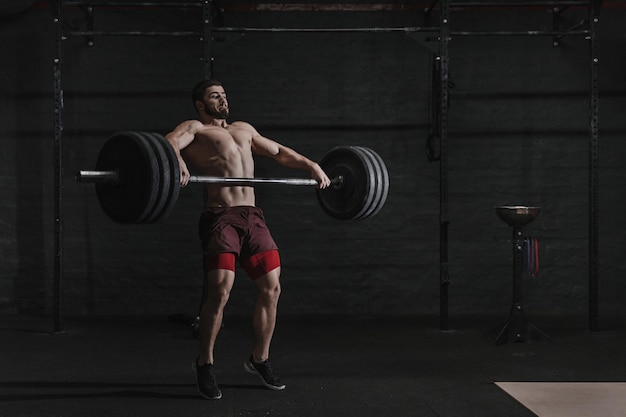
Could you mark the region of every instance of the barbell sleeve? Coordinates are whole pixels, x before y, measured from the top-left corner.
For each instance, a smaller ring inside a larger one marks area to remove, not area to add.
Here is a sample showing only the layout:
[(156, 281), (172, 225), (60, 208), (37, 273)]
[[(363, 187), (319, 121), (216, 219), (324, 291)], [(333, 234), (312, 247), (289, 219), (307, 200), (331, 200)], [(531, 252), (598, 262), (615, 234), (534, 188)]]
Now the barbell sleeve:
[[(194, 183), (199, 183), (222, 184), (233, 186), (245, 186), (257, 184), (277, 184), (299, 186), (315, 186), (319, 184), (315, 179), (293, 178), (238, 178), (220, 177), (198, 176), (190, 176), (189, 182)], [(99, 183), (116, 182), (120, 181), (120, 177), (117, 171), (92, 171), (82, 170), (77, 173), (76, 178), (78, 182), (91, 183)], [(343, 185), (343, 177), (339, 176), (331, 180), (331, 184), (336, 187)]]
[(98, 171), (80, 170), (76, 175), (76, 179), (78, 182), (89, 183), (102, 183), (117, 182), (120, 180), (119, 175), (117, 171)]

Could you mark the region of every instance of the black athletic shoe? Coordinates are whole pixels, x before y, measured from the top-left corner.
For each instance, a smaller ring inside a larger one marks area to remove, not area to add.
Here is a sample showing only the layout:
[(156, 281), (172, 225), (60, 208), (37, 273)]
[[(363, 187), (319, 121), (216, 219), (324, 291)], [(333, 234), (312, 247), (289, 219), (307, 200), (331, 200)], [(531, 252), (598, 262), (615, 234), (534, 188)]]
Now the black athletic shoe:
[(267, 360), (261, 363), (255, 363), (251, 355), (249, 360), (244, 363), (244, 368), (247, 372), (258, 376), (266, 387), (273, 390), (282, 390), (286, 388), (286, 385), (280, 382), (279, 378), (273, 374), (273, 372), (269, 360)]
[(213, 400), (221, 399), (222, 394), (216, 382), (214, 370), (214, 365), (209, 363), (201, 366), (198, 366), (196, 361), (194, 361), (193, 368), (196, 372), (196, 382), (198, 391), (202, 397)]

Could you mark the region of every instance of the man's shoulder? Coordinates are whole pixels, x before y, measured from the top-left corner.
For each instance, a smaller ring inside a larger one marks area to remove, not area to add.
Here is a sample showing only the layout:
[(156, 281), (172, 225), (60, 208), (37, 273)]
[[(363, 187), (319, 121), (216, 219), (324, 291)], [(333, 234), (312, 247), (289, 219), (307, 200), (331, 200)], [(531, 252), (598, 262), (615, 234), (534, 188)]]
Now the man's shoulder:
[(191, 120), (186, 120), (180, 123), (178, 128), (181, 129), (181, 128), (187, 131), (192, 133), (200, 129), (204, 126), (202, 122), (198, 120), (194, 119), (189, 119)]

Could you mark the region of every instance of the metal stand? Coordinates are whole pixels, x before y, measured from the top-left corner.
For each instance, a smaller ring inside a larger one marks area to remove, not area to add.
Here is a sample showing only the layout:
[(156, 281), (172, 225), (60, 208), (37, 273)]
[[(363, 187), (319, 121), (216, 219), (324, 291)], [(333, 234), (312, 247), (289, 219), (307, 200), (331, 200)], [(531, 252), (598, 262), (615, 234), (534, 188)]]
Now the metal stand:
[(496, 207), (497, 215), (511, 227), (513, 231), (512, 238), (513, 260), (513, 301), (508, 319), (496, 339), (496, 344), (502, 344), (508, 342), (527, 342), (532, 340), (551, 343), (550, 338), (534, 326), (528, 323), (524, 312), (521, 280), (522, 276), (523, 240), (522, 226), (533, 221), (538, 214), (539, 209), (522, 206), (502, 206)]
[(551, 343), (550, 338), (533, 325), (529, 324), (525, 316), (523, 302), (521, 282), (522, 268), (523, 239), (522, 226), (514, 226), (512, 242), (513, 246), (513, 301), (509, 317), (496, 339), (496, 344), (502, 344), (508, 342), (526, 342), (532, 340), (541, 341)]

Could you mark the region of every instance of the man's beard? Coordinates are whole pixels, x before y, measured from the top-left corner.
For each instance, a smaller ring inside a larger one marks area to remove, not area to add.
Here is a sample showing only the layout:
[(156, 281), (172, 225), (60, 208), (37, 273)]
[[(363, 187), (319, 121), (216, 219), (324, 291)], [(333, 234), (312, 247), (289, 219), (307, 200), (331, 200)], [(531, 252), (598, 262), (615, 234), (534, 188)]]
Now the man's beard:
[(216, 110), (211, 110), (207, 111), (207, 113), (208, 115), (217, 119), (227, 119), (229, 115), (229, 113), (228, 109), (225, 109), (220, 111)]
[(228, 118), (229, 114), (229, 110), (227, 107), (222, 110), (214, 110), (207, 104), (209, 103), (204, 103), (205, 105), (206, 113), (210, 116), (217, 119), (224, 119)]

